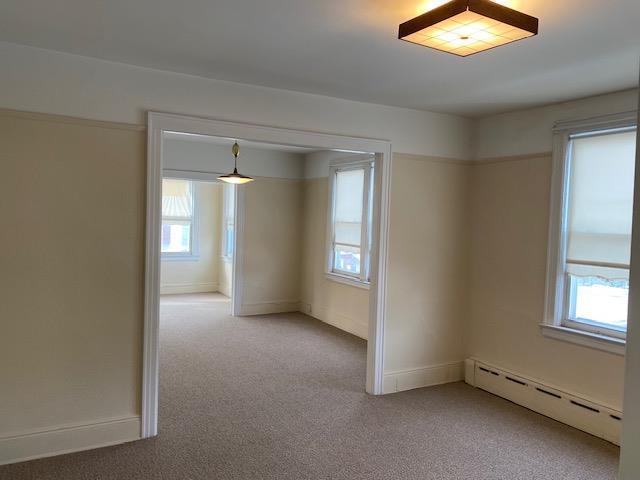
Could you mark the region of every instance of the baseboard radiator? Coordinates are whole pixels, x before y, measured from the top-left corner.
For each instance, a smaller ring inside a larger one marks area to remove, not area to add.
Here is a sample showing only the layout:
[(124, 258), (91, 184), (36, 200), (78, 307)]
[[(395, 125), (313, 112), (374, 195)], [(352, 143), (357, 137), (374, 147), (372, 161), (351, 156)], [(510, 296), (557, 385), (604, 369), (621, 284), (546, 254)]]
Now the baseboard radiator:
[(622, 412), (550, 386), (517, 373), (504, 370), (475, 359), (468, 359), (465, 363), (465, 379), (466, 383), (511, 401), (546, 416), (613, 443), (619, 446), (622, 421)]

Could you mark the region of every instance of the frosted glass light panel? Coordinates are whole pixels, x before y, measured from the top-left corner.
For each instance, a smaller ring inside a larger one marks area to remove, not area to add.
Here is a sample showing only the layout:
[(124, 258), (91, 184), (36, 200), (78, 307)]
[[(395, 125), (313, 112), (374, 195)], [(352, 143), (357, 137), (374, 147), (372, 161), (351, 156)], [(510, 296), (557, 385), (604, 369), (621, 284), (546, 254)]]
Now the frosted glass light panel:
[(488, 0), (453, 0), (420, 16), (401, 24), (399, 30), (399, 38), (409, 42), (465, 57), (486, 50), (536, 35), (538, 31), (538, 19)]
[(169, 255), (187, 255), (191, 253), (192, 247), (194, 205), (193, 182), (185, 180), (171, 179), (163, 179), (162, 202), (161, 253)]
[(343, 272), (358, 275), (361, 271), (361, 260), (362, 230), (365, 175), (365, 169), (337, 170), (335, 179), (334, 232), (334, 242), (335, 248), (334, 269)]
[(571, 139), (569, 146), (569, 162), (566, 262), (565, 271), (568, 277), (569, 298), (568, 307), (568, 320), (585, 323), (621, 331), (626, 330), (628, 297), (635, 159), (636, 131), (631, 130), (576, 137)]

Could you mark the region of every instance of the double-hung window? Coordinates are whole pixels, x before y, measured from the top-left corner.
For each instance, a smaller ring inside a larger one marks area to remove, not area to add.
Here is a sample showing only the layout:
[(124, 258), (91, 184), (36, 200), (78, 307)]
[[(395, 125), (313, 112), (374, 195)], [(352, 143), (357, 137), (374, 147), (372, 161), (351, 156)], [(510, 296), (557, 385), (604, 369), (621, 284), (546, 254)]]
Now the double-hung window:
[(194, 183), (188, 180), (174, 179), (163, 179), (162, 196), (162, 210), (161, 253), (164, 258), (191, 258), (196, 255), (195, 242), (195, 212)]
[(222, 212), (222, 256), (225, 261), (231, 261), (233, 257), (233, 253), (235, 233), (235, 185), (223, 184), (222, 187), (223, 205)]
[(351, 163), (341, 163), (330, 167), (329, 182), (329, 200), (327, 272), (329, 278), (361, 286), (368, 286), (370, 279), (370, 254), (372, 239), (373, 193), (374, 175), (374, 161), (371, 157)]
[(549, 267), (547, 294), (546, 333), (552, 336), (621, 353), (626, 335), (629, 285), (629, 274), (636, 143), (636, 129), (631, 120), (618, 119), (611, 124), (585, 125), (557, 131), (554, 158), (554, 172), (550, 234)]

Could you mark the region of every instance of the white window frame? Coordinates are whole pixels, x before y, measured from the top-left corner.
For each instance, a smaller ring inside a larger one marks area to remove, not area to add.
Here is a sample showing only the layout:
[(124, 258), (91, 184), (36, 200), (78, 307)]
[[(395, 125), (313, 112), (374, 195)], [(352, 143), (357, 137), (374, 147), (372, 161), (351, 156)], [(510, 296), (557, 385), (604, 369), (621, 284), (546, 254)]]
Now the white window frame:
[[(373, 203), (373, 178), (375, 166), (375, 156), (366, 156), (359, 155), (345, 159), (333, 160), (329, 166), (329, 187), (326, 253), (326, 279), (366, 289), (370, 289), (372, 235)], [(361, 256), (361, 270), (359, 274), (353, 274), (334, 269), (335, 255), (335, 236), (334, 219), (336, 184), (336, 176), (338, 172), (364, 169), (364, 177), (361, 244), (352, 246), (360, 248)]]
[(543, 335), (553, 338), (617, 354), (624, 355), (626, 340), (626, 333), (568, 319), (570, 296), (568, 277), (565, 273), (567, 237), (568, 191), (568, 184), (570, 180), (570, 147), (572, 138), (633, 130), (637, 128), (637, 113), (634, 111), (583, 120), (556, 123), (553, 132), (553, 160), (550, 205), (550, 216), (545, 306), (545, 315), (541, 326)]
[[(235, 215), (237, 199), (236, 200), (237, 190), (235, 185), (227, 184), (222, 184), (222, 226), (221, 230), (222, 234), (221, 245), (221, 258), (226, 262), (231, 263), (233, 260), (233, 250), (234, 246), (232, 241), (230, 251), (227, 241), (228, 236), (227, 233), (229, 225), (233, 225), (234, 237), (237, 233)], [(227, 204), (229, 200), (225, 194), (225, 189), (229, 188), (231, 192), (232, 204), (232, 212), (234, 212), (230, 219), (226, 214), (227, 210)], [(229, 249), (229, 254), (226, 253)]]
[[(161, 257), (162, 261), (199, 261), (199, 244), (198, 240), (199, 236), (198, 207), (198, 203), (197, 198), (199, 194), (197, 186), (197, 182), (189, 179), (178, 179), (189, 182), (192, 194), (192, 214), (189, 220), (186, 220), (186, 217), (180, 217), (166, 216), (162, 215), (161, 220), (161, 226), (166, 221), (173, 221), (182, 222), (189, 221), (191, 225), (190, 244), (189, 252), (161, 252)], [(179, 180), (169, 176), (164, 178)]]

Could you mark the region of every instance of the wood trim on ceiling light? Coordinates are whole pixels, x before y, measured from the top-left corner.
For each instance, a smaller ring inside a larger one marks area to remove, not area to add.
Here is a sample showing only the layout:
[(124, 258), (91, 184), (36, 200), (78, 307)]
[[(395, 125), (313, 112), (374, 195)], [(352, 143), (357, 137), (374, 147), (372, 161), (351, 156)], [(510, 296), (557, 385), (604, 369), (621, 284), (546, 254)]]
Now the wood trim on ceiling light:
[(538, 34), (539, 19), (489, 0), (453, 0), (399, 25), (398, 39), (464, 57), (533, 36)]

